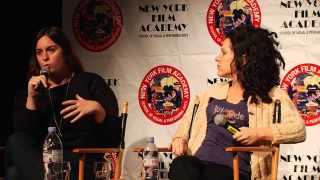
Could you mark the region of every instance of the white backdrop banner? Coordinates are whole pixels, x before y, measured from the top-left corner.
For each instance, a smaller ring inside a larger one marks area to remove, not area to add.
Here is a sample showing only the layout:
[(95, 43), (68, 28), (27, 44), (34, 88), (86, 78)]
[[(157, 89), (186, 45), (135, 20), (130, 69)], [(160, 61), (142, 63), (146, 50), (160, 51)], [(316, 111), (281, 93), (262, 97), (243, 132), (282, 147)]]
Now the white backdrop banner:
[[(132, 148), (139, 146), (144, 146), (146, 136), (154, 136), (156, 145), (160, 147), (167, 146), (181, 118), (188, 109), (192, 109), (195, 95), (209, 84), (227, 80), (216, 76), (216, 65), (214, 60), (220, 51), (220, 46), (224, 38), (224, 34), (242, 23), (249, 23), (269, 29), (277, 33), (281, 46), (280, 50), (286, 61), (286, 70), (281, 72), (282, 81), (280, 86), (287, 91), (307, 123), (307, 140), (302, 143), (291, 145), (281, 145), (281, 152), (278, 179), (290, 180), (297, 179), (320, 179), (320, 144), (317, 138), (320, 137), (320, 112), (319, 108), (320, 94), (320, 50), (320, 0), (277, 1), (237, 0), (151, 0), (69, 0), (63, 2), (63, 28), (70, 38), (75, 49), (79, 55), (86, 70), (100, 74), (112, 88), (118, 98), (119, 106), (125, 101), (129, 102), (129, 113), (126, 132), (126, 149), (123, 164), (122, 177), (126, 179), (138, 179), (141, 171), (141, 160)], [(161, 158), (165, 163), (161, 165), (162, 179), (167, 177), (168, 164), (172, 158), (172, 154), (162, 154)]]

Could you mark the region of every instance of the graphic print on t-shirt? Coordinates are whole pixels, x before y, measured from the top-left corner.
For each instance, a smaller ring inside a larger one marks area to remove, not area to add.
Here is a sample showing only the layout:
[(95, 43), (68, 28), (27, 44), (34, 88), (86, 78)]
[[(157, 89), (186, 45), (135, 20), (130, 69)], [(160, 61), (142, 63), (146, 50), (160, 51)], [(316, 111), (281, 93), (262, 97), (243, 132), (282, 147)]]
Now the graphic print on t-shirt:
[(248, 124), (243, 121), (246, 120), (247, 112), (246, 106), (242, 106), (245, 108), (239, 108), (237, 107), (241, 107), (241, 104), (246, 103), (243, 101), (241, 101), (237, 104), (233, 104), (226, 101), (216, 100), (216, 103), (209, 105), (208, 110), (211, 113), (208, 113), (210, 117), (211, 120), (213, 120), (216, 115), (219, 114), (223, 114), (230, 123), (237, 124), (237, 127), (246, 126), (248, 126)]

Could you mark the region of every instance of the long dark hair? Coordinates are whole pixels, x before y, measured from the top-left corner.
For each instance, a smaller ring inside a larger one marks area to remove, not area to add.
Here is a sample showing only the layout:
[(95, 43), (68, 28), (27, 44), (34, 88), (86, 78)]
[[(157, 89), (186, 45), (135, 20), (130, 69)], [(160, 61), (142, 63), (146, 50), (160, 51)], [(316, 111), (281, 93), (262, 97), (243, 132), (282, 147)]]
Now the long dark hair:
[(251, 95), (252, 98), (250, 103), (258, 104), (260, 100), (265, 103), (271, 103), (272, 101), (269, 93), (274, 86), (278, 86), (280, 83), (280, 67), (285, 67), (285, 63), (281, 53), (277, 50), (279, 43), (274, 39), (277, 38), (277, 34), (266, 29), (254, 27), (250, 25), (245, 26), (240, 26), (232, 30), (226, 37), (230, 39), (232, 44), (235, 56), (235, 59), (234, 59), (237, 70), (237, 75), (238, 79), (241, 83), (245, 90), (243, 95), (244, 99), (248, 99)]
[(39, 75), (40, 67), (40, 66), (37, 60), (36, 51), (36, 46), (39, 39), (44, 36), (47, 36), (53, 41), (61, 47), (64, 55), (64, 58), (68, 67), (70, 71), (75, 72), (83, 71), (83, 66), (77, 55), (74, 52), (71, 46), (70, 40), (62, 30), (62, 29), (58, 27), (51, 26), (49, 27), (45, 27), (40, 30), (37, 34), (34, 41), (33, 46), (33, 52), (30, 60), (28, 74), (28, 79), (35, 75)]

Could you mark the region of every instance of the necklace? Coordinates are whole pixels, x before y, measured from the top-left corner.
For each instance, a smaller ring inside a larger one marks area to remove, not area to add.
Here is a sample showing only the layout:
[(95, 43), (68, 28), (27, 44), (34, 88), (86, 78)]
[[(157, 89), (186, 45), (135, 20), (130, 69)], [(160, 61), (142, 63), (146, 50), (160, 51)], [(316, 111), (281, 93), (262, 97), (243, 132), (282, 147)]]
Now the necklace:
[[(49, 97), (52, 110), (52, 112), (55, 124), (58, 130), (57, 132), (60, 137), (62, 137), (61, 129), (61, 125), (63, 118), (63, 116), (61, 115), (59, 123), (58, 122), (54, 111), (54, 107), (51, 94), (50, 90), (48, 90)], [(67, 99), (69, 88), (70, 83), (74, 75), (74, 73), (72, 73), (71, 77), (68, 82), (67, 85), (64, 101), (68, 100)]]

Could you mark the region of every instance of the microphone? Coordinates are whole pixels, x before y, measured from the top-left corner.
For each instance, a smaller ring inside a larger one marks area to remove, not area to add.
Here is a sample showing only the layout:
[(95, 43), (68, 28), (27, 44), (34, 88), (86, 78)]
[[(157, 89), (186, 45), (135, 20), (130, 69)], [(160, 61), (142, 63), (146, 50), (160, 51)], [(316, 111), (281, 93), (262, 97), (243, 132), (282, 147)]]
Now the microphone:
[(274, 125), (276, 123), (281, 123), (281, 104), (280, 100), (277, 99), (275, 102), (274, 108), (273, 121)]
[(235, 126), (226, 119), (224, 115), (220, 114), (217, 114), (214, 118), (214, 122), (216, 125), (224, 127), (226, 129), (234, 135), (235, 134), (238, 132), (240, 132), (240, 129)]
[(192, 116), (189, 129), (188, 133), (189, 137), (190, 140), (191, 131), (195, 115), (196, 115), (200, 102), (199, 98), (197, 95), (196, 98), (195, 103), (193, 109)]
[[(50, 73), (50, 70), (47, 68), (42, 68), (40, 71), (40, 75), (44, 75), (46, 78), (47, 79)], [(41, 82), (40, 84), (37, 89), (37, 90), (39, 93), (40, 94), (44, 94), (44, 92), (46, 89)]]
[(50, 70), (47, 68), (42, 68), (40, 71), (40, 75), (44, 75), (47, 79), (50, 73)]

